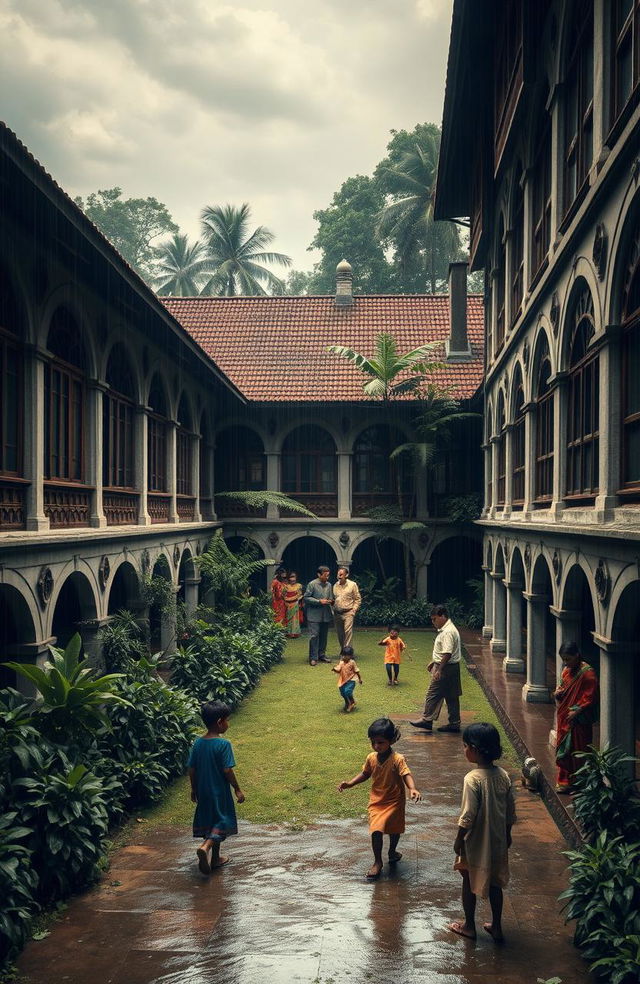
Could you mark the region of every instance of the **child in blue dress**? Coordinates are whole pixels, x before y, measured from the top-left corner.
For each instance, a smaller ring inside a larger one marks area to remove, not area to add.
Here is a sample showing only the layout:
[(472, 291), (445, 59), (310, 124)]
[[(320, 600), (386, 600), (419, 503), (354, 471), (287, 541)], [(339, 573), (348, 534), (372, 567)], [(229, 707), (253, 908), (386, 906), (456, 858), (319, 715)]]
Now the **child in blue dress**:
[(197, 850), (198, 866), (201, 873), (207, 875), (215, 868), (225, 864), (229, 859), (220, 855), (220, 846), (227, 836), (237, 834), (237, 819), (231, 790), (233, 786), (237, 802), (242, 803), (245, 798), (233, 771), (235, 764), (231, 743), (222, 737), (229, 727), (230, 708), (220, 700), (202, 703), (201, 716), (207, 730), (205, 735), (196, 739), (189, 756), (188, 769), (191, 785), (191, 800), (197, 804), (193, 824), (193, 837), (204, 839)]

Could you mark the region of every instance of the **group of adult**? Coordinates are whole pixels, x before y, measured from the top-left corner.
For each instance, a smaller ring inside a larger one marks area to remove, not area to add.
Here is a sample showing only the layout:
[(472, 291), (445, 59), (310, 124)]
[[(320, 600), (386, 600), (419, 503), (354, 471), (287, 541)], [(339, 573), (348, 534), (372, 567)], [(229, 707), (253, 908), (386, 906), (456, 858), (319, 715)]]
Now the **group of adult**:
[(304, 619), (307, 623), (309, 638), (309, 665), (331, 662), (326, 653), (329, 626), (333, 624), (336, 632), (340, 651), (352, 646), (353, 626), (354, 618), (361, 604), (361, 596), (357, 584), (349, 578), (349, 568), (343, 565), (337, 568), (337, 581), (332, 584), (330, 580), (330, 567), (322, 565), (317, 568), (316, 578), (309, 582), (304, 592), (295, 572), (279, 568), (271, 584), (272, 604), (276, 621), (285, 626), (286, 633), (289, 638), (298, 638)]

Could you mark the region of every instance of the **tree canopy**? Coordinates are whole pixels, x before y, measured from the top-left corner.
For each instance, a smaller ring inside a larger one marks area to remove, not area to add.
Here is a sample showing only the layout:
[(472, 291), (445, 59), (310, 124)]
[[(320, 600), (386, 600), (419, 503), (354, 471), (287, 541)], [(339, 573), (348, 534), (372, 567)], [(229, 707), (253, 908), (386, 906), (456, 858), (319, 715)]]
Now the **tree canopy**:
[(231, 205), (219, 206), (206, 206), (201, 213), (203, 238), (207, 258), (212, 268), (212, 275), (202, 289), (202, 293), (229, 296), (248, 295), (283, 294), (285, 284), (265, 264), (288, 267), (292, 264), (289, 256), (265, 249), (274, 241), (274, 234), (264, 226), (259, 226), (250, 232), (250, 205), (245, 203), (239, 208)]

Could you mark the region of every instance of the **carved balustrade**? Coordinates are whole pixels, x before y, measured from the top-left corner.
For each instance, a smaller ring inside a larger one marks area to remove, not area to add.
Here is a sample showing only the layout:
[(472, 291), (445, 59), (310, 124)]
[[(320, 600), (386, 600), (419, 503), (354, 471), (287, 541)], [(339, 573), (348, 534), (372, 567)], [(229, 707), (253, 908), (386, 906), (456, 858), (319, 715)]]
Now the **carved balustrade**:
[(89, 525), (90, 515), (90, 500), (91, 490), (86, 487), (56, 485), (45, 483), (44, 488), (44, 514), (49, 517), (51, 529), (62, 528), (85, 527)]
[(103, 505), (107, 526), (137, 525), (138, 520), (138, 514), (139, 496), (135, 493), (127, 493), (111, 491), (105, 491), (103, 495)]
[(16, 483), (2, 480), (0, 484), (0, 529), (4, 530), (11, 529), (24, 529), (26, 512), (25, 507), (25, 496), (27, 483)]

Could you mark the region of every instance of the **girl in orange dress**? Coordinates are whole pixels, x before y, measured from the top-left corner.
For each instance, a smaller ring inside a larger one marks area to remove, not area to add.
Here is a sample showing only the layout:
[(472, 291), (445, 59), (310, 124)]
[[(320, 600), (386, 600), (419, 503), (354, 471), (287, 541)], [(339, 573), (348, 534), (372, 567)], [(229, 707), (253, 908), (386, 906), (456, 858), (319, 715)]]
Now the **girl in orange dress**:
[(399, 665), (401, 661), (401, 655), (406, 646), (404, 642), (399, 636), (399, 631), (398, 627), (394, 625), (389, 627), (389, 634), (377, 644), (381, 646), (386, 646), (385, 653), (385, 665), (388, 678), (388, 686), (398, 685)]
[(286, 583), (287, 573), (284, 568), (279, 568), (276, 572), (275, 576), (271, 583), (272, 607), (276, 623), (284, 626), (286, 623), (286, 607), (284, 597), (284, 592)]
[(383, 835), (388, 834), (390, 839), (388, 857), (389, 864), (396, 864), (403, 857), (397, 850), (399, 839), (405, 828), (405, 786), (412, 801), (421, 801), (421, 795), (415, 784), (408, 765), (403, 755), (392, 752), (392, 746), (400, 737), (400, 732), (389, 718), (379, 718), (370, 725), (368, 733), (373, 752), (367, 756), (361, 772), (349, 781), (342, 781), (337, 788), (339, 792), (372, 779), (372, 785), (368, 804), (369, 824), (374, 861), (366, 876), (369, 881), (379, 878), (383, 867), (382, 857)]

